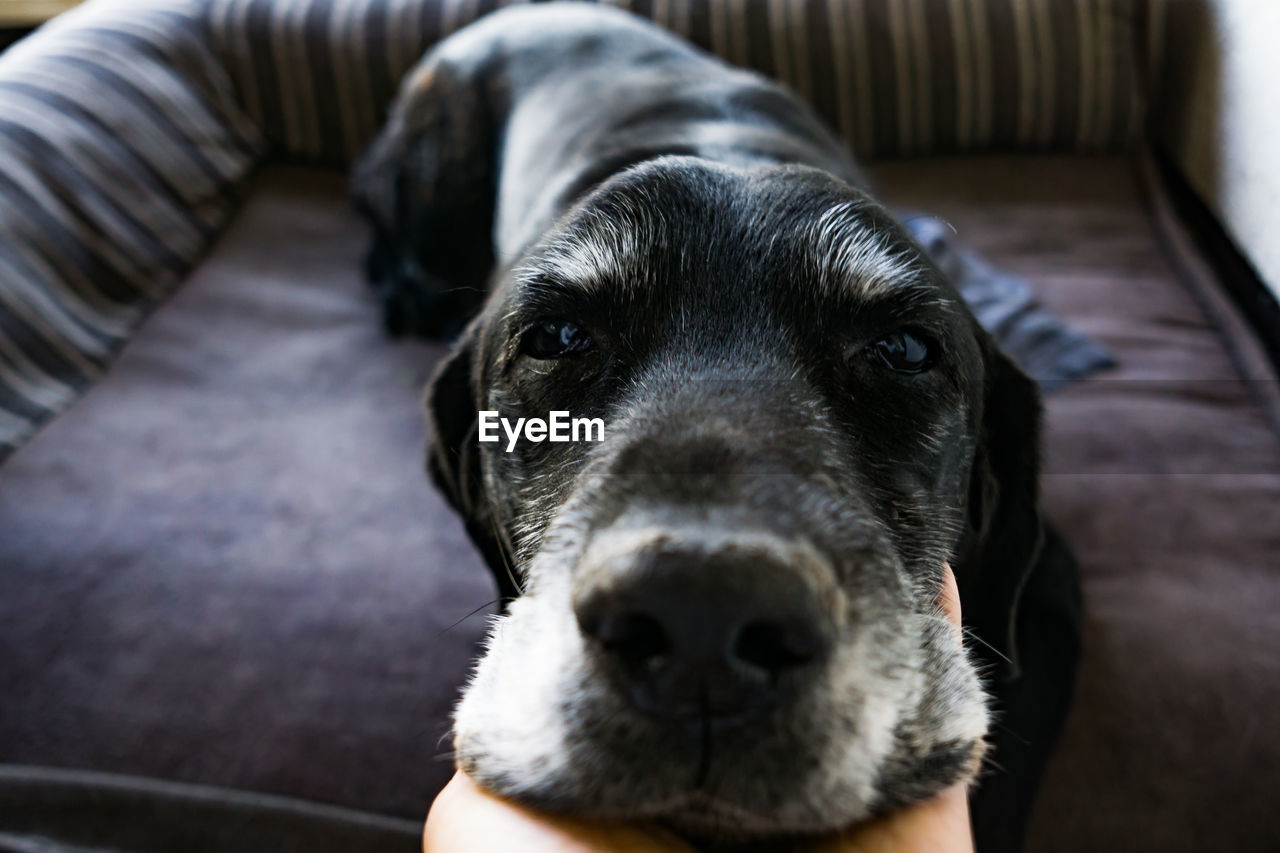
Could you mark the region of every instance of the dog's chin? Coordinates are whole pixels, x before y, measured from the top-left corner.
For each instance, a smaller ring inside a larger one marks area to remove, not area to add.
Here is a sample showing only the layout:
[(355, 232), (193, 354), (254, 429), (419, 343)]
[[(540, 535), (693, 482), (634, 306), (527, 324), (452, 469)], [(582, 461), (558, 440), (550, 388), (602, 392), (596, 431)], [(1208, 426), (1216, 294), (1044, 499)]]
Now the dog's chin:
[(749, 803), (741, 798), (742, 790), (730, 791), (666, 785), (661, 797), (601, 800), (601, 790), (613, 780), (597, 780), (598, 786), (582, 779), (511, 777), (496, 769), (504, 764), (493, 756), (464, 756), (459, 764), (481, 787), (501, 797), (543, 811), (587, 819), (657, 824), (700, 848), (758, 850), (758, 846), (832, 836), (873, 818), (936, 794), (957, 783), (973, 779), (987, 747), (982, 739), (965, 743), (939, 746), (917, 768), (910, 791), (879, 792), (869, 799), (858, 799), (849, 787), (837, 786), (849, 794), (844, 798), (812, 798), (804, 792), (824, 788), (830, 790), (830, 780), (815, 779), (771, 784), (768, 776), (756, 776), (765, 785), (756, 787)]
[[(823, 812), (791, 811), (791, 820), (779, 820), (772, 809), (756, 807), (751, 808), (702, 792), (696, 792), (675, 808), (655, 818), (659, 824), (701, 848), (712, 847), (718, 850), (731, 850), (742, 844), (744, 849), (758, 850), (760, 844), (770, 845), (787, 841), (815, 840), (832, 837), (872, 818), (928, 797), (958, 783), (971, 780), (977, 773), (986, 750), (986, 743), (980, 740), (962, 744), (953, 744), (938, 748), (932, 756), (934, 776), (930, 779), (924, 772), (916, 778), (917, 785), (908, 797), (902, 790), (888, 797), (881, 795), (872, 802), (847, 802)], [(778, 790), (775, 804), (783, 803), (788, 797), (788, 791)]]
[[(698, 785), (691, 766), (697, 758), (670, 752), (659, 761), (657, 749), (643, 771), (616, 766), (608, 773), (603, 763), (584, 761), (553, 769), (554, 761), (543, 762), (544, 773), (513, 769), (510, 755), (463, 752), (458, 764), (485, 789), (504, 798), (540, 810), (587, 819), (657, 823), (699, 846), (748, 844), (835, 833), (879, 814), (927, 797), (975, 774), (985, 747), (981, 740), (935, 747), (930, 756), (912, 764), (910, 786), (882, 792), (877, 785), (891, 765), (903, 769), (901, 756), (888, 757), (882, 765), (844, 776), (828, 765), (813, 766), (806, 772), (794, 767), (783, 769), (767, 755), (763, 761), (748, 751), (739, 751), (723, 772)], [(816, 756), (806, 755), (804, 763), (812, 763)]]
[[(872, 803), (842, 802), (843, 810), (815, 811), (794, 797), (794, 791), (781, 784), (769, 796), (770, 802), (743, 803), (693, 788), (673, 792), (658, 802), (640, 801), (602, 805), (588, 788), (575, 791), (558, 787), (557, 780), (544, 780), (544, 785), (533, 786), (487, 773), (485, 761), (463, 761), (462, 765), (482, 788), (505, 799), (541, 811), (588, 820), (642, 823), (660, 826), (699, 847), (731, 848), (736, 845), (753, 845), (773, 841), (830, 835), (873, 816)], [(775, 812), (779, 807), (788, 813), (788, 818), (780, 820)]]
[(727, 846), (755, 844), (786, 839), (796, 839), (835, 833), (870, 816), (870, 812), (863, 808), (841, 814), (815, 815), (810, 821), (785, 823), (774, 820), (768, 810), (748, 808), (707, 795), (695, 795), (679, 808), (657, 818), (657, 822), (665, 828), (700, 847), (711, 846), (721, 849)]

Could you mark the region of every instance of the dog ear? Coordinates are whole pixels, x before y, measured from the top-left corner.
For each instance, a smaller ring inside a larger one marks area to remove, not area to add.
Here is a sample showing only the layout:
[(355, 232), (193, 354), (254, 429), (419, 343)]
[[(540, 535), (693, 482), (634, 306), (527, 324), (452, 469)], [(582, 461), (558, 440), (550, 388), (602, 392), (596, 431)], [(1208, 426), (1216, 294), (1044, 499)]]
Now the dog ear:
[(447, 358), (440, 364), (428, 385), (426, 405), (430, 431), (427, 465), (431, 479), (462, 518), (469, 536), (481, 552), (496, 581), (504, 603), (520, 593), (509, 567), (511, 556), (499, 534), (499, 527), (484, 484), (478, 441), (479, 377), (476, 349), (478, 334), (474, 323), (467, 328)]
[(970, 544), (957, 576), (966, 624), (1001, 658), (995, 662), (1006, 679), (1016, 679), (1020, 673), (1016, 640), (1021, 594), (1037, 564), (1044, 538), (1039, 502), (1039, 445), (1041, 410), (1038, 386), (983, 332), (981, 336), (984, 364), (983, 412), (977, 428), (976, 454), (970, 477), (968, 502)]

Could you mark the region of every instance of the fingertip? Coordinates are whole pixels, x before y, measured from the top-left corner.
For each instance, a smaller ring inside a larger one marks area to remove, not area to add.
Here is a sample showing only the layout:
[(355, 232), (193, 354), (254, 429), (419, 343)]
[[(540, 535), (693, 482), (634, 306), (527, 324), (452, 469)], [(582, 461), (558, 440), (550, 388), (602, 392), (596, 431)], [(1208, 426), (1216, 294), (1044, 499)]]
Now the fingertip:
[(948, 561), (943, 563), (939, 604), (944, 614), (956, 627), (960, 627), (962, 623), (961, 606), (957, 581)]

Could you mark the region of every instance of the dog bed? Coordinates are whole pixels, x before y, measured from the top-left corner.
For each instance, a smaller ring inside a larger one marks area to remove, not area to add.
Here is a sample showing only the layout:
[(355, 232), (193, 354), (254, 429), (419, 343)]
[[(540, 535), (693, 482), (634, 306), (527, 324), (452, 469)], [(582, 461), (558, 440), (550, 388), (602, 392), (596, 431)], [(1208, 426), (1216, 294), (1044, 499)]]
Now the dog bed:
[[(365, 234), (347, 204), (341, 165), (373, 128), (398, 76), (426, 43), (482, 10), (469, 3), (94, 2), (0, 58), (0, 148), (6, 192), (0, 203), (0, 288), (6, 295), (4, 429), (12, 454), (0, 471), (0, 819), (0, 849), (172, 849), (173, 828), (201, 825), (189, 803), (219, 801), (214, 819), (300, 827), (312, 817), (413, 850), (413, 825), (450, 772), (446, 717), (493, 604), (488, 574), (421, 471), (420, 388), (442, 348), (384, 339), (358, 267)], [(1110, 93), (1058, 116), (1033, 97), (1020, 115), (991, 85), (990, 122), (977, 102), (961, 108), (920, 62), (952, 42), (863, 62), (799, 41), (823, 22), (915, 36), (879, 4), (795, 4), (783, 20), (753, 18), (719, 3), (641, 7), (736, 58), (788, 77), (868, 154), (1021, 148), (1023, 152), (880, 162), (870, 171), (890, 204), (941, 216), (992, 265), (1028, 280), (1039, 299), (1112, 352), (1117, 366), (1049, 397), (1045, 496), (1050, 517), (1074, 547), (1084, 575), (1087, 635), (1078, 698), (1039, 801), (1030, 850), (1273, 850), (1269, 792), (1280, 782), (1280, 750), (1267, 724), (1280, 697), (1280, 577), (1280, 458), (1274, 376), (1249, 328), (1180, 234), (1134, 152), (1141, 100), (1128, 3), (1101, 4)], [(907, 63), (913, 112), (878, 95), (895, 58)], [(121, 796), (145, 813), (146, 833), (95, 818)], [(1034, 23), (1066, 27), (1068, 2), (1032, 2)], [(991, 32), (1019, 25), (1009, 6), (989, 3)], [(383, 849), (340, 833), (329, 849)], [(845, 69), (841, 86), (822, 86), (824, 62)], [(168, 780), (162, 783), (81, 774), (84, 770)], [(269, 152), (305, 165), (257, 166)]]

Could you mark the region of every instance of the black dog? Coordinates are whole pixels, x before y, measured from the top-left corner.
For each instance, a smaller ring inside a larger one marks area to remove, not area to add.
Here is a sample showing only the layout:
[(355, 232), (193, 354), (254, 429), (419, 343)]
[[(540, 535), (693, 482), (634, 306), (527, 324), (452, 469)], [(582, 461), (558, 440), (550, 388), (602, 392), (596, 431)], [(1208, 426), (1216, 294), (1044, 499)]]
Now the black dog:
[[(734, 70), (634, 17), (596, 6), (553, 4), (500, 11), (438, 45), (405, 83), (388, 125), (356, 171), (357, 198), (377, 232), (368, 267), (393, 332), (449, 334), (471, 320), (430, 390), (431, 472), (461, 514), (511, 602), (457, 711), (455, 747), (460, 766), (489, 790), (545, 808), (595, 816), (659, 819), (692, 839), (715, 843), (831, 831), (977, 776), (973, 819), (982, 850), (1017, 848), (1039, 774), (1070, 698), (1078, 639), (1078, 593), (1069, 559), (1046, 541), (1037, 506), (1038, 397), (1034, 385), (1005, 357), (919, 247), (868, 193), (844, 148), (790, 93), (756, 75)], [(602, 442), (480, 441), (479, 410), (515, 421), (562, 411), (604, 423)], [(968, 651), (936, 609), (945, 564), (953, 565), (974, 646)]]

